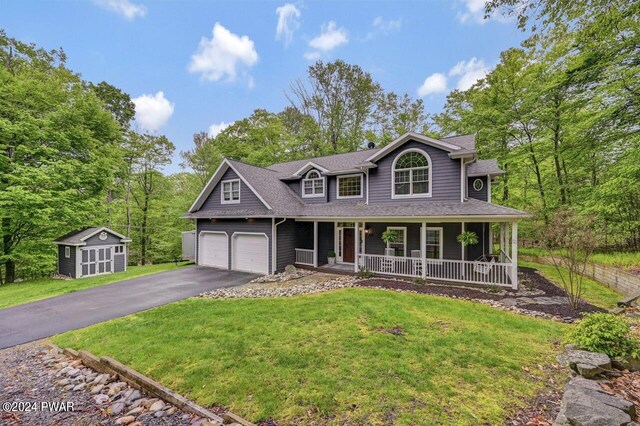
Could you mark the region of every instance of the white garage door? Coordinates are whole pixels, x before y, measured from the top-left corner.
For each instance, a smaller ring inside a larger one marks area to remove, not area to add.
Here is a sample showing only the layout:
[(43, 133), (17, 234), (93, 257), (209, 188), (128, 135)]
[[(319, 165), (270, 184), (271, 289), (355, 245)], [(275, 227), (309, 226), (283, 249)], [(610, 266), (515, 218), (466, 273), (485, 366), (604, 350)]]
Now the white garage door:
[(269, 268), (268, 261), (269, 255), (268, 246), (268, 239), (265, 235), (251, 234), (235, 234), (233, 244), (233, 269), (235, 270), (258, 273), (265, 274), (269, 274)]
[(205, 266), (217, 267), (219, 268), (228, 269), (228, 250), (227, 235), (224, 233), (212, 233), (202, 232), (200, 236), (199, 264)]

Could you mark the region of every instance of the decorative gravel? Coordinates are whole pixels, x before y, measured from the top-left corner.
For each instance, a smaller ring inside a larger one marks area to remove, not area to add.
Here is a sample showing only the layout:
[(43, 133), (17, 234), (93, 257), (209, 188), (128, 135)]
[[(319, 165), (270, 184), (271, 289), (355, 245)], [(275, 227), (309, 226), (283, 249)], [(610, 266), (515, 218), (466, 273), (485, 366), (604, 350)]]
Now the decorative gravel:
[(282, 273), (280, 273), (258, 277), (249, 282), (252, 283), (275, 283), (289, 281), (312, 275), (316, 272), (312, 270), (293, 268), (289, 268), (289, 270)]
[(202, 293), (200, 296), (204, 298), (225, 299), (232, 298), (262, 298), (285, 297), (319, 293), (327, 291), (345, 288), (354, 287), (359, 278), (353, 276), (338, 276), (327, 281), (281, 287), (273, 286), (268, 287), (246, 286), (218, 289), (208, 292)]
[(0, 377), (0, 403), (34, 402), (39, 407), (41, 402), (58, 403), (73, 403), (73, 410), (50, 409), (28, 409), (12, 410), (0, 409), (0, 425), (120, 425), (127, 424), (131, 426), (152, 425), (192, 425), (197, 426), (214, 425), (203, 419), (183, 412), (159, 399), (150, 397), (107, 374), (101, 374), (83, 366), (81, 362), (51, 350), (40, 341), (0, 351), (0, 363), (2, 370)]

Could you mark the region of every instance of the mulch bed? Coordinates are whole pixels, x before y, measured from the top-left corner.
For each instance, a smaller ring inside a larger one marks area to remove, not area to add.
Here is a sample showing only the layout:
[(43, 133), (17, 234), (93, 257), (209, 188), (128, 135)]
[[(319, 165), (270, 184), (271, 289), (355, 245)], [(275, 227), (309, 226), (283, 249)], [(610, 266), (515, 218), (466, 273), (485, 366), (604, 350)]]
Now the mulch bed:
[[(538, 273), (535, 269), (524, 267), (519, 267), (519, 273), (520, 285), (523, 290), (539, 290), (545, 293), (538, 296), (519, 296), (518, 292), (507, 289), (500, 294), (492, 293), (487, 290), (456, 285), (434, 284), (418, 284), (410, 281), (385, 279), (376, 278), (358, 282), (357, 285), (363, 287), (374, 287), (415, 292), (421, 294), (425, 294), (470, 299), (497, 301), (507, 298), (530, 297), (566, 297), (566, 291), (559, 287)], [(581, 302), (579, 310), (573, 310), (568, 301), (562, 304), (545, 305), (541, 304), (528, 304), (516, 305), (519, 308), (552, 315), (569, 320), (580, 319), (585, 313), (596, 312), (605, 312), (605, 310), (585, 302)]]

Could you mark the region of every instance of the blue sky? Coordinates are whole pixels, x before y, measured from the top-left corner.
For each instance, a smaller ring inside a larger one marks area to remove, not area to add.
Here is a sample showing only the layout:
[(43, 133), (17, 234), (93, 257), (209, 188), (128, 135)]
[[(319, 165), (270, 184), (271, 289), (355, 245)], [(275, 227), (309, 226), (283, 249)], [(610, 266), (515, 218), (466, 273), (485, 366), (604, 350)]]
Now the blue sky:
[(316, 58), (326, 60), (342, 59), (366, 69), (386, 89), (423, 98), (428, 112), (437, 113), (443, 108), (447, 92), (458, 87), (466, 88), (495, 65), (502, 50), (520, 44), (524, 37), (512, 22), (503, 19), (481, 20), (483, 0), (424, 1), (169, 1), (153, 2), (149, 0), (23, 1), (0, 0), (0, 25), (10, 36), (48, 48), (63, 47), (68, 56), (68, 66), (87, 80), (98, 82), (104, 80), (130, 94), (138, 106), (137, 127), (164, 134), (177, 145), (176, 157), (168, 172), (178, 171), (178, 151), (191, 148), (193, 133), (202, 130), (215, 131), (261, 107), (276, 112), (288, 105), (284, 93), (293, 79), (304, 78), (307, 68)]

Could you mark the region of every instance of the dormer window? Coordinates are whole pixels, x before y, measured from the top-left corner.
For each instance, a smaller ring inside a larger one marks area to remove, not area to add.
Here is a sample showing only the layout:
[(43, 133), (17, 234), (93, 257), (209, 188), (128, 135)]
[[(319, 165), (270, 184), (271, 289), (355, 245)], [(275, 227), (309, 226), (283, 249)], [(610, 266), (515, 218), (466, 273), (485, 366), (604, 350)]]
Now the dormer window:
[(325, 194), (325, 179), (321, 176), (319, 172), (315, 170), (310, 170), (306, 175), (302, 182), (302, 189), (303, 187), (302, 196), (304, 198), (323, 197)]
[(392, 198), (406, 198), (431, 197), (431, 162), (429, 157), (424, 151), (417, 149), (408, 149), (395, 158), (393, 165), (393, 173)]
[(222, 186), (221, 201), (222, 204), (233, 204), (240, 203), (240, 179), (234, 179), (232, 180), (227, 180), (222, 182)]

